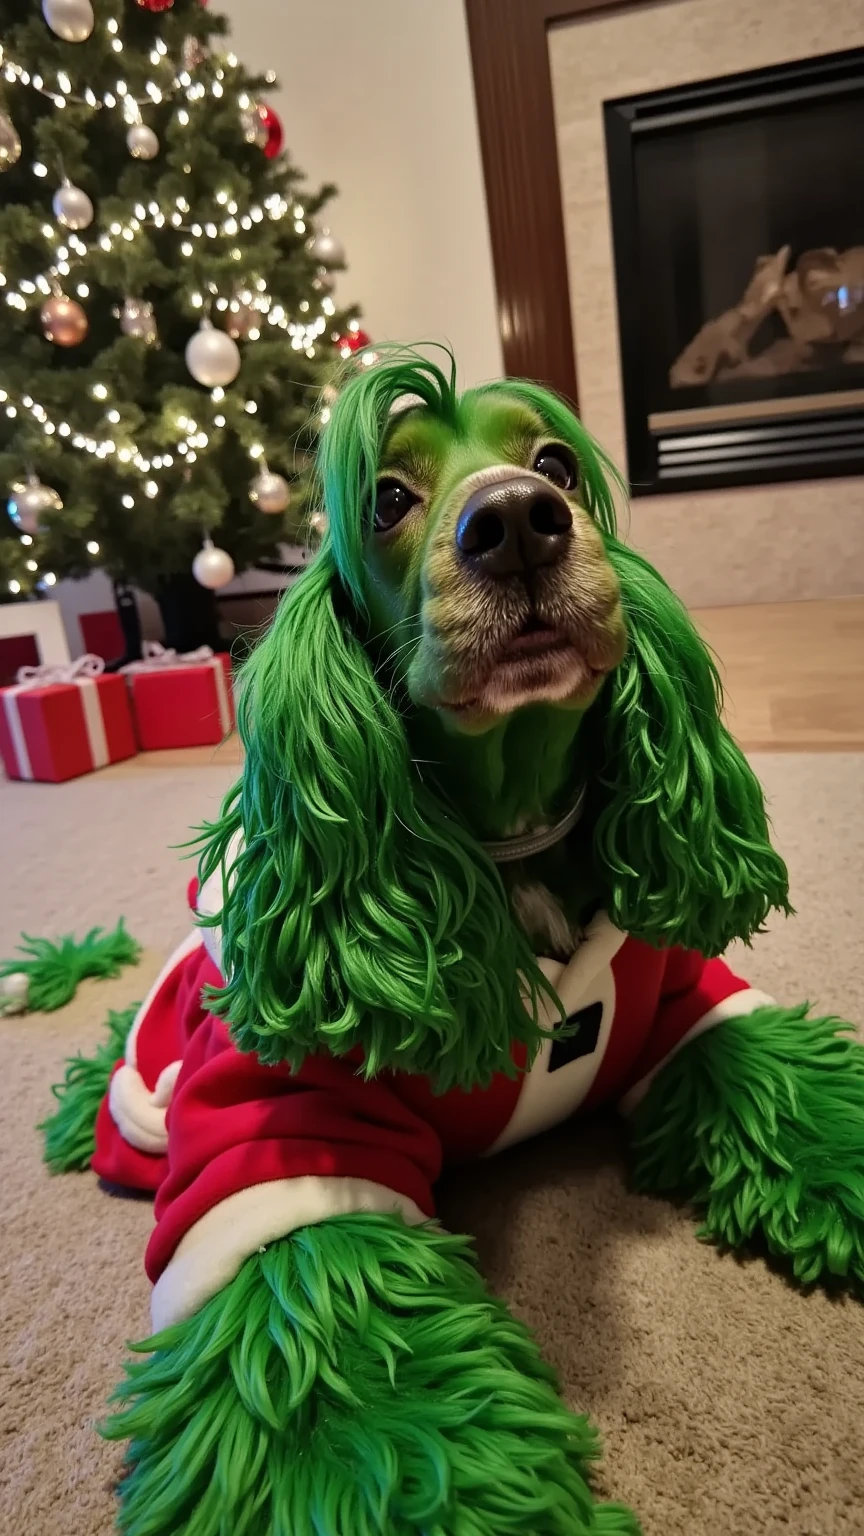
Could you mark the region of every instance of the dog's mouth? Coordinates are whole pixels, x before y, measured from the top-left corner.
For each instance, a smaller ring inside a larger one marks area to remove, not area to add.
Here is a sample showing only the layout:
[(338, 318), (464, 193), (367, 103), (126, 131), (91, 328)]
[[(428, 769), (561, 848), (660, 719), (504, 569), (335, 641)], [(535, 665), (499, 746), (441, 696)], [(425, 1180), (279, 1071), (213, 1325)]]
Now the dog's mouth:
[(502, 649), (498, 665), (505, 665), (528, 658), (547, 655), (552, 652), (572, 647), (572, 640), (560, 629), (547, 623), (536, 615), (532, 615)]
[(544, 699), (589, 702), (613, 663), (599, 666), (594, 657), (589, 660), (584, 647), (571, 632), (533, 612), (486, 663), (481, 677), (459, 697), (442, 699), (443, 708), (459, 716), (505, 714), (522, 705)]

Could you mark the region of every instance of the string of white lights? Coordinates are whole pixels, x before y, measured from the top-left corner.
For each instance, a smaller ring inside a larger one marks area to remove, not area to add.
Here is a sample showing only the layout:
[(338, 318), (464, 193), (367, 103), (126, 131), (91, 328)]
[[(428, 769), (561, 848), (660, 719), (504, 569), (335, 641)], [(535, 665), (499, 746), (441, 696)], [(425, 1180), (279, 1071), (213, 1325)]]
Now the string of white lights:
[[(225, 68), (220, 64), (214, 70), (214, 77), (208, 86), (202, 81), (194, 81), (186, 68), (176, 72), (162, 86), (149, 79), (145, 84), (145, 96), (133, 97), (126, 80), (119, 79), (112, 90), (106, 90), (100, 97), (89, 85), (82, 96), (75, 94), (68, 74), (62, 68), (56, 71), (56, 87), (50, 87), (40, 73), (30, 71), (13, 59), (0, 43), (0, 71), (7, 82), (31, 88), (51, 100), (56, 107), (63, 109), (69, 104), (86, 106), (95, 111), (120, 107), (128, 113), (127, 103), (140, 107), (160, 103), (167, 97), (182, 94), (191, 102), (202, 100), (209, 94), (218, 99), (224, 95)], [(156, 40), (149, 57), (152, 65), (170, 67), (167, 46), (161, 38)], [(124, 51), (117, 20), (111, 17), (106, 23), (106, 29), (112, 36), (112, 49), (119, 54)], [(230, 69), (235, 69), (239, 63), (235, 55), (227, 54), (222, 63)], [(269, 85), (275, 82), (275, 72), (270, 69), (264, 77)], [(247, 96), (240, 96), (241, 110), (252, 103)]]

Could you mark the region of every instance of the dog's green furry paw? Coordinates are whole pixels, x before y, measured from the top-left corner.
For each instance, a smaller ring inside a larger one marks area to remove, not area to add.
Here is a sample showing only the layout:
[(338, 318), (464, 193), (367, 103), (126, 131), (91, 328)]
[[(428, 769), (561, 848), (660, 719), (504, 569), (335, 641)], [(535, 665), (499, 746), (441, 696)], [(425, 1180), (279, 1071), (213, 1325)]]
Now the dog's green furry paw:
[(370, 1536), (639, 1536), (636, 1518), (619, 1506), (595, 1504), (586, 1473), (599, 1448), (589, 1421), (566, 1410), (531, 1336), (484, 1287), (463, 1240), (430, 1228), (408, 1228), (398, 1219), (359, 1214), (309, 1227), (248, 1260), (234, 1280), (195, 1316), (140, 1346), (150, 1358), (132, 1365), (116, 1396), (122, 1408), (103, 1430), (111, 1439), (131, 1438), (119, 1525), (131, 1536)]
[(67, 1059), (63, 1083), (52, 1085), (52, 1092), (59, 1107), (38, 1126), (45, 1140), (44, 1161), (53, 1173), (86, 1170), (95, 1152), (95, 1127), (100, 1104), (108, 1088), (114, 1064), (123, 1056), (127, 1037), (140, 1005), (134, 1004), (121, 1012), (109, 1011), (106, 1023), (107, 1036), (91, 1058), (80, 1053)]
[(761, 1235), (772, 1253), (788, 1260), (795, 1278), (804, 1285), (832, 1275), (864, 1289), (864, 1046), (851, 1036), (851, 1027), (831, 1018), (808, 1018), (806, 1004), (790, 1011), (770, 1006), (722, 1024), (698, 1037), (664, 1067), (633, 1117), (636, 1185), (643, 1190), (684, 1194), (705, 1213), (700, 1235), (732, 1248)]

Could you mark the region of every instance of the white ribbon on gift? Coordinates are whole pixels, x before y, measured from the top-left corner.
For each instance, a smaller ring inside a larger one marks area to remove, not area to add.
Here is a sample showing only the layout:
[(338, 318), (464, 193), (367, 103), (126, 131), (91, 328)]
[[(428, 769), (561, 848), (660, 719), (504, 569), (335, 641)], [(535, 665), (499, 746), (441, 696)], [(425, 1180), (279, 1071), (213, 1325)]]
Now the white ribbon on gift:
[(19, 701), (21, 694), (54, 685), (73, 684), (80, 690), (83, 715), (88, 744), (94, 769), (107, 765), (110, 759), (96, 681), (104, 673), (105, 663), (101, 657), (88, 653), (72, 663), (23, 666), (17, 670), (17, 684), (3, 690), (3, 704), (19, 775), (22, 779), (32, 780), (34, 776), (20, 714)]
[(230, 704), (224, 668), (220, 659), (207, 644), (189, 652), (179, 654), (176, 649), (163, 647), (159, 642), (144, 641), (142, 647), (142, 660), (130, 663), (120, 669), (125, 675), (146, 674), (174, 668), (207, 665), (213, 670), (220, 724), (220, 728), (226, 733), (231, 729), (232, 722)]

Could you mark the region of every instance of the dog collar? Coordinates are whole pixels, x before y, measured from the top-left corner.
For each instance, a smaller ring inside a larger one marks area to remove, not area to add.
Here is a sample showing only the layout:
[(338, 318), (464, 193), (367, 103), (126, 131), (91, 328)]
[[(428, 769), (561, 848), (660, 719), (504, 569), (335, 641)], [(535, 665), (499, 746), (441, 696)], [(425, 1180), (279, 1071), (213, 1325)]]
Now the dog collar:
[(545, 851), (563, 839), (579, 821), (583, 812), (586, 798), (586, 789), (583, 785), (574, 804), (560, 820), (551, 826), (499, 840), (481, 842), (481, 846), (494, 863), (504, 863), (523, 859)]

